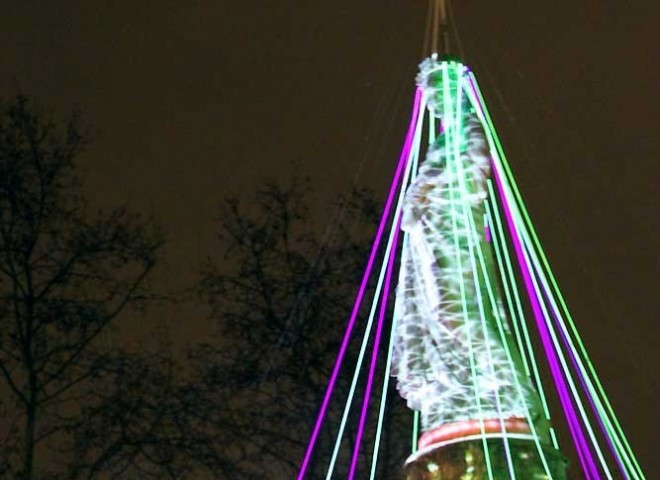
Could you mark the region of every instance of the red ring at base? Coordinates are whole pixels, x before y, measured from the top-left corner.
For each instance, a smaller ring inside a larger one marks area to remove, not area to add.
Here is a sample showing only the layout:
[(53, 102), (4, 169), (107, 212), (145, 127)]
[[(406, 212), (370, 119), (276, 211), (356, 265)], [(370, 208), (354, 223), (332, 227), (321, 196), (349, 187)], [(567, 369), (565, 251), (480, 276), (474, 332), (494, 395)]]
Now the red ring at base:
[(423, 434), (418, 441), (418, 447), (420, 450), (434, 444), (472, 435), (476, 435), (482, 433), (488, 434), (504, 432), (508, 433), (529, 434), (531, 431), (529, 424), (525, 419), (518, 417), (512, 417), (505, 419), (467, 420), (445, 424), (438, 427)]

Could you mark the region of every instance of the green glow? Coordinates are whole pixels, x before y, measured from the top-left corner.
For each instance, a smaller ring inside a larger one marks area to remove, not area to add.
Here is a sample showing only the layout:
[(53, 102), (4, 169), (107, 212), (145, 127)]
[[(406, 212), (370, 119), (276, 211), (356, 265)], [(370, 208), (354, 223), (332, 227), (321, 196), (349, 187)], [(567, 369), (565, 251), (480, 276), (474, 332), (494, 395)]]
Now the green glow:
[[(594, 435), (590, 420), (586, 414), (582, 401), (576, 388), (574, 380), (562, 351), (545, 304), (542, 300), (542, 295), (539, 289), (537, 278), (533, 276), (531, 277), (536, 294), (539, 299), (539, 305), (541, 309), (553, 343), (555, 350), (558, 354), (561, 366), (578, 409), (581, 419), (587, 430), (590, 439), (595, 449), (606, 475), (611, 479), (611, 475), (602, 454), (599, 444)], [(520, 215), (515, 204), (511, 203), (511, 207), (515, 222), (517, 226), (517, 233), (522, 236), (522, 243), (525, 247), (524, 253), (527, 263), (531, 262), (528, 254), (529, 244), (525, 229), (521, 228)], [(504, 189), (503, 194), (506, 196), (510, 195), (510, 189), (508, 184), (504, 183)], [(498, 156), (494, 154), (493, 159), (497, 165), (499, 161)], [(492, 124), (490, 128), (492, 136)]]
[[(442, 120), (442, 136), (437, 135), (433, 116), (428, 121), (429, 163), (422, 166), (423, 172), (411, 189), (410, 204), (406, 203), (404, 230), (411, 233), (405, 278), (410, 280), (401, 294), (406, 310), (396, 315), (403, 343), (394, 360), (399, 381), (399, 390), (416, 412), (413, 429), (412, 450), (417, 450), (419, 418), (426, 432), (455, 419), (472, 418), (482, 444), (483, 476), (493, 480), (494, 464), (486, 437), (485, 419), (499, 419), (503, 434), (497, 461), (506, 461), (510, 479), (517, 474), (503, 419), (513, 416), (526, 418), (546, 476), (552, 471), (544, 454), (544, 441), (549, 441), (557, 453), (558, 445), (525, 317), (493, 183), (485, 181), (491, 160), (502, 181), (501, 199), (511, 211), (512, 231), (543, 336), (545, 346), (552, 358), (553, 373), (561, 386), (562, 404), (570, 414), (570, 422), (580, 453), (593, 477), (613, 479), (592, 423), (598, 419), (623, 471), (635, 470), (627, 442), (619, 433), (620, 428), (595, 374), (542, 251), (507, 163), (500, 143), (473, 76), (465, 76), (465, 67), (453, 61), (437, 61), (433, 57), (422, 64), (418, 83), (424, 90), (431, 112)], [(481, 228), (487, 220), (493, 245), (482, 244)], [(419, 329), (431, 336), (419, 344), (410, 335)], [(450, 350), (436, 348), (446, 340)], [(431, 321), (437, 316), (444, 321), (436, 325)], [(585, 408), (585, 392), (592, 404)], [(467, 105), (471, 104), (478, 111), (476, 116)], [(509, 371), (516, 372), (513, 379), (506, 376)], [(504, 297), (498, 290), (501, 279)], [(376, 464), (372, 464), (372, 480)], [(562, 310), (568, 319), (567, 327)]]
[[(423, 429), (427, 431), (449, 422), (473, 419), (477, 430), (483, 430), (482, 420), (523, 416), (527, 408), (541, 409), (540, 402), (525, 374), (516, 353), (513, 357), (518, 368), (511, 370), (497, 333), (496, 320), (490, 318), (492, 309), (478, 273), (474, 282), (475, 247), (470, 242), (470, 229), (465, 207), (472, 208), (478, 226), (485, 216), (486, 180), (490, 164), (487, 139), (458, 79), (465, 74), (463, 65), (429, 59), (423, 63), (418, 81), (429, 103), (429, 110), (442, 120), (443, 133), (432, 146), (418, 178), (409, 189), (404, 210), (404, 231), (409, 231), (411, 254), (404, 271), (405, 286), (397, 297), (408, 313), (401, 315), (399, 323), (400, 354), (395, 357), (399, 389), (411, 408), (421, 412)], [(517, 375), (525, 393), (524, 399), (519, 398), (512, 375)], [(486, 255), (489, 271), (495, 269), (495, 261), (489, 248)], [(410, 334), (418, 328), (425, 332), (417, 342)], [(503, 308), (498, 291), (497, 308)], [(484, 332), (482, 316), (487, 324), (488, 332)], [(476, 379), (472, 372), (473, 365), (476, 369)], [(461, 182), (468, 186), (461, 188)]]
[[(489, 480), (493, 480), (493, 475), (488, 445), (485, 436), (485, 429), (481, 407), (475, 362), (475, 358), (469, 328), (466, 328), (469, 351), (470, 365), (475, 393), (475, 398), (481, 424), (482, 443), (484, 450)], [(443, 91), (444, 99), (443, 103), (444, 111), (443, 119), (451, 118), (450, 105), (449, 77), (446, 62), (442, 63), (443, 83)], [(456, 218), (452, 214), (452, 219), (456, 257), (458, 271), (462, 273), (462, 261), (460, 257), (460, 252)], [(461, 274), (460, 289), (464, 321), (467, 322), (468, 311), (464, 280)], [(451, 154), (450, 149), (451, 137), (448, 126), (444, 126), (447, 128), (445, 145), (447, 162), (447, 168), (450, 169), (450, 162)], [(450, 182), (450, 192), (451, 198), (456, 198), (453, 186), (453, 182)]]
[[(545, 471), (550, 476), (550, 468), (545, 457), (534, 423), (527, 409), (525, 417), (530, 427), (534, 441)], [(476, 242), (481, 271), (485, 279), (486, 288), (492, 304), (495, 305), (495, 297), (482, 250), (480, 244)], [(504, 346), (509, 364), (512, 369), (516, 368), (505, 333), (504, 334), (503, 320), (494, 308), (493, 313), (495, 318), (502, 343)], [(508, 456), (509, 467), (511, 471), (512, 478), (516, 479), (513, 470), (513, 463), (510, 457), (508, 442), (505, 435), (505, 450)], [(473, 216), (470, 211), (470, 218), (473, 234), (476, 238), (477, 232)], [(522, 398), (523, 394), (522, 389), (517, 376), (514, 376), (518, 393)]]
[[(590, 420), (586, 414), (585, 410), (575, 384), (574, 380), (562, 351), (548, 313), (547, 308), (544, 302), (539, 301), (540, 306), (554, 346), (555, 350), (558, 354), (559, 361), (580, 414), (581, 419), (587, 430), (590, 439), (595, 449), (608, 478), (611, 478), (607, 465), (604, 460), (600, 447), (594, 435)], [(527, 250), (528, 244), (525, 243), (525, 233), (524, 229), (520, 229), (519, 221), (520, 223), (519, 213), (513, 203), (512, 208), (512, 213), (518, 226), (517, 230), (523, 237), (522, 242)], [(532, 276), (532, 281), (537, 297), (541, 300), (542, 297), (536, 277)], [(505, 183), (505, 196), (508, 192), (508, 185)], [(525, 256), (529, 262), (529, 253), (524, 251)], [(494, 161), (497, 162), (499, 160), (495, 154)], [(492, 131), (492, 125), (490, 127)]]
[[(494, 374), (494, 359), (490, 346), (489, 336), (482, 296), (482, 291), (478, 276), (478, 271), (474, 254), (475, 242), (480, 255), (481, 253), (472, 211), (466, 200), (461, 202), (465, 223), (471, 228), (471, 234), (468, 234), (468, 245), (477, 301), (482, 327), (485, 337), (486, 350), (491, 360), (489, 364), (491, 370)], [(461, 113), (462, 101), (462, 72), (457, 73), (458, 82), (456, 106), (456, 119), (454, 123), (454, 133), (455, 137), (454, 158), (457, 169), (459, 184), (459, 189), (463, 192), (468, 192), (468, 187), (465, 183), (465, 178), (462, 166), (460, 147), (460, 137), (462, 133), (461, 123), (462, 117)], [(505, 434), (503, 438), (509, 471), (514, 480), (515, 476), (508, 439)], [(504, 430), (500, 396), (497, 391), (496, 398), (496, 404), (503, 432)], [(486, 456), (489, 478), (493, 479), (492, 467), (489, 453), (486, 449)], [(486, 280), (486, 287), (490, 290), (490, 286)], [(482, 423), (482, 436), (484, 432), (483, 421)], [(492, 302), (494, 310), (496, 304)], [(511, 369), (515, 371), (515, 366)], [(515, 373), (513, 377), (517, 379)]]

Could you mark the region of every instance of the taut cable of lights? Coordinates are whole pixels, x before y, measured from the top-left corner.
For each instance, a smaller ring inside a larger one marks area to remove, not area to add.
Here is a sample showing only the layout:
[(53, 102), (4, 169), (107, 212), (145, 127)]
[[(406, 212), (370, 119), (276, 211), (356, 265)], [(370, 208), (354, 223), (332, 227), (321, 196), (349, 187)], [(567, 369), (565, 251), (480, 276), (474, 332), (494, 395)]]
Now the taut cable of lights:
[[(525, 291), (532, 314), (529, 322), (537, 327), (550, 374), (586, 480), (613, 479), (614, 460), (626, 479), (645, 480), (599, 383), (540, 246), (473, 75), (458, 60), (434, 54), (420, 65), (412, 119), (370, 254), (339, 351), (297, 479), (304, 480), (337, 380), (376, 261), (382, 265), (325, 480), (339, 478), (335, 468), (340, 457), (349, 480), (362, 476), (361, 455), (364, 439), (374, 439), (369, 480), (376, 476), (390, 374), (396, 377), (398, 391), (413, 411), (413, 453), (405, 464), (407, 479), (443, 478), (447, 475), (470, 475), (477, 469), (479, 478), (521, 480), (532, 478), (565, 479), (566, 465), (553, 428), (519, 292)], [(401, 228), (404, 232), (399, 280), (375, 435), (366, 433), (385, 323)], [(351, 454), (339, 455), (360, 378), (367, 378)], [(439, 15), (446, 20), (445, 2), (433, 0), (433, 44), (440, 38)], [(428, 152), (417, 173), (426, 106), (429, 112)], [(362, 373), (368, 346), (372, 346), (368, 372)], [(604, 439), (615, 457), (605, 459)], [(383, 256), (381, 242), (386, 230), (390, 231)], [(514, 273), (512, 258), (520, 269)]]
[[(339, 430), (337, 434), (331, 460), (327, 472), (326, 480), (330, 480), (334, 470), (352, 402), (357, 385), (360, 371), (366, 350), (375, 315), (382, 290), (383, 283), (387, 268), (387, 262), (384, 262), (381, 266), (367, 324), (358, 356), (351, 384), (343, 412)], [(425, 103), (422, 99), (416, 122), (415, 133), (407, 162), (402, 184), (405, 188), (414, 173), (421, 140), (421, 131), (425, 110)], [(390, 253), (393, 247), (395, 232), (401, 213), (405, 189), (401, 187), (399, 194), (394, 216), (394, 221), (389, 233), (388, 240), (384, 256), (386, 259), (390, 258)], [(377, 433), (377, 440), (380, 434)]]
[[(509, 202), (509, 185), (504, 183), (506, 181), (501, 174), (500, 167), (500, 159), (494, 144), (496, 137), (492, 124), (487, 123), (488, 127), (487, 131), (493, 157), (494, 175), (514, 248), (540, 335), (562, 406), (567, 418), (568, 423), (583, 469), (589, 478), (598, 479), (597, 467), (592, 457), (572, 403), (570, 399), (568, 388), (561, 373), (560, 364), (562, 357), (558, 357), (551, 340), (552, 332), (548, 330), (547, 322), (548, 313), (544, 305), (540, 300), (539, 288), (530, 266), (528, 256), (522, 243), (515, 219), (515, 215), (512, 209), (516, 207)], [(476, 80), (471, 75), (470, 79), (471, 89), (474, 97), (474, 103), (481, 117), (486, 120), (485, 107), (477, 93)]]
[[(376, 470), (379, 454), (379, 450), (383, 428), (387, 400), (387, 396), (391, 372), (394, 341), (394, 335), (397, 323), (396, 311), (394, 313), (391, 328), (390, 337), (382, 390), (374, 444), (371, 463), (370, 480), (375, 480)], [(422, 128), (424, 124), (424, 116), (426, 112), (425, 102), (423, 102), (417, 123), (417, 129), (410, 154), (410, 183), (414, 181), (418, 167), (422, 135)], [(403, 243), (403, 251), (406, 252), (406, 245), (409, 241), (408, 234), (404, 232)], [(400, 195), (400, 201), (402, 204), (405, 192), (403, 188)], [(394, 222), (400, 229), (400, 217)], [(401, 262), (402, 266), (406, 261), (404, 253)], [(404, 187), (408, 185), (407, 178), (403, 183)], [(416, 430), (413, 426), (413, 435)]]
[[(456, 107), (452, 109), (452, 101), (450, 87), (450, 74), (449, 69), (455, 70), (458, 65), (443, 63), (443, 90), (445, 111), (443, 117), (444, 121), (450, 120), (449, 125), (442, 125), (446, 132), (446, 149), (447, 169), (456, 177), (456, 185), (452, 182), (453, 197), (458, 198), (463, 222), (463, 228), (467, 228), (468, 222), (466, 209), (472, 208), (469, 204), (467, 188), (462, 182), (463, 171), (460, 159), (461, 125), (462, 114), (461, 109), (461, 98), (460, 77), (462, 72), (452, 72), (459, 80), (459, 87), (457, 91)], [(493, 471), (489, 445), (486, 438), (484, 417), (481, 405), (480, 385), (478, 379), (476, 358), (469, 320), (467, 301), (465, 294), (465, 278), (461, 274), (461, 282), (463, 317), (466, 327), (467, 339), (470, 352), (470, 361), (475, 400), (477, 406), (488, 476), (489, 480), (493, 480)], [(473, 251), (474, 238), (468, 233), (468, 247), (472, 274), (475, 285), (476, 298), (479, 309), (479, 316), (483, 326), (484, 317), (480, 289), (477, 282)], [(458, 224), (455, 219), (453, 223), (456, 255), (459, 271), (463, 270), (460, 248), (458, 246)], [(489, 349), (488, 340), (485, 341), (488, 356), (492, 361), (492, 355)], [(497, 413), (501, 418), (501, 412)]]
[(368, 283), (390, 212), (396, 192), (400, 184), (401, 176), (408, 160), (416, 125), (415, 126), (422, 99), (422, 89), (417, 89), (415, 95), (412, 116), (405, 142), (390, 188), (387, 199), (374, 240), (370, 254), (361, 282), (353, 309), (340, 348), (323, 400), (319, 413), (298, 474), (298, 480), (303, 480), (307, 471), (323, 420), (342, 364)]
[(379, 315), (375, 339), (373, 345), (371, 361), (361, 412), (348, 478), (350, 480), (354, 480), (357, 466), (362, 437), (367, 416), (368, 409), (378, 356), (378, 352), (384, 323), (388, 305), (387, 303), (391, 289), (391, 282), (395, 261), (396, 250), (400, 229), (400, 219), (395, 222), (395, 230), (393, 247), (387, 260), (387, 271), (384, 286), (384, 291), (381, 300)]
[[(515, 227), (519, 233), (525, 256), (529, 263), (530, 270), (540, 285), (535, 293), (543, 304), (548, 303), (553, 315), (546, 314), (545, 320), (550, 333), (554, 333), (553, 323), (557, 325), (561, 337), (585, 394), (602, 430), (616, 462), (626, 478), (641, 480), (645, 478), (641, 469), (613, 411), (587, 353), (550, 268), (533, 226), (494, 129), (475, 79), (470, 75), (472, 93), (483, 121), (489, 127), (491, 146), (500, 174), (500, 178), (505, 183), (511, 209), (515, 211), (514, 219)], [(589, 431), (592, 446), (596, 451), (605, 474), (610, 478), (610, 473), (602, 456), (598, 443), (593, 437), (593, 433)], [(571, 391), (579, 409), (582, 409), (579, 395), (573, 385)], [(580, 411), (582, 418), (588, 431), (592, 429), (586, 413)], [(556, 341), (554, 348), (565, 363), (560, 343)], [(564, 366), (564, 370), (570, 385), (571, 381), (568, 367)]]

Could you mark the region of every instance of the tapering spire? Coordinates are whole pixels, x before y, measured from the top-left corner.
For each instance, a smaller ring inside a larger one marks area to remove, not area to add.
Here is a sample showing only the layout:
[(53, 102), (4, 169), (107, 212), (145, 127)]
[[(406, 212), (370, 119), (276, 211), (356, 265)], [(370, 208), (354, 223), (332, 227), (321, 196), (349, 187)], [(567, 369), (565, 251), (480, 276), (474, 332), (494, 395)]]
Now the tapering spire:
[(428, 24), (430, 32), (430, 38), (425, 43), (427, 47), (424, 55), (438, 55), (445, 56), (451, 54), (451, 48), (449, 36), (449, 20), (447, 4), (448, 0), (429, 0), (429, 20)]

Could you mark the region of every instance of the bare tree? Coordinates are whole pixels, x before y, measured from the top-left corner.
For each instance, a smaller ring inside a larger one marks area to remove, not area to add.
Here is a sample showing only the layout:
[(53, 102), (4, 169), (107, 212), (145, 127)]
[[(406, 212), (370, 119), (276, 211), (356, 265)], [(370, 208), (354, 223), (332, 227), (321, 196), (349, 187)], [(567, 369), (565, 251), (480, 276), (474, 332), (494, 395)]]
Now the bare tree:
[[(266, 184), (247, 206), (236, 199), (224, 203), (221, 216), (221, 240), (225, 255), (211, 264), (204, 275), (201, 291), (211, 307), (211, 317), (219, 326), (219, 337), (196, 354), (202, 372), (199, 383), (204, 386), (205, 394), (222, 400), (208, 403), (222, 406), (214, 418), (222, 429), (233, 431), (233, 462), (258, 478), (286, 479), (294, 477), (305, 449), (339, 346), (366, 259), (377, 207), (368, 194), (353, 195), (332, 215), (324, 216), (322, 224), (332, 223), (329, 231), (320, 230), (311, 217), (306, 203), (307, 195), (302, 182), (295, 182), (288, 189)], [(345, 367), (328, 415), (328, 425), (319, 440), (317, 466), (308, 478), (323, 478), (350, 381), (350, 372)], [(385, 438), (386, 463), (395, 467), (383, 470), (379, 478), (398, 478), (400, 464), (409, 443), (406, 434), (393, 443)], [(345, 468), (359, 408), (353, 408), (345, 448), (340, 458), (340, 470)], [(354, 364), (358, 344), (354, 341), (346, 364)], [(402, 402), (393, 397), (392, 405), (396, 405), (395, 417), (400, 420)]]
[[(162, 239), (152, 223), (121, 208), (90, 216), (75, 172), (74, 161), (88, 142), (74, 115), (62, 129), (43, 118), (25, 97), (20, 96), (3, 106), (0, 115), (0, 377), (5, 400), (2, 406), (4, 438), (0, 437), (0, 463), (6, 477), (24, 480), (40, 477), (37, 458), (52, 456), (48, 451), (49, 441), (56, 439), (61, 446), (83, 426), (99, 402), (93, 395), (100, 381), (109, 376), (115, 358), (104, 342), (106, 332), (121, 315), (142, 305), (148, 298), (148, 281)], [(57, 458), (60, 465), (68, 460), (60, 450)]]
[[(62, 129), (44, 119), (24, 97), (18, 97), (0, 110), (0, 388), (3, 394), (0, 409), (0, 476), (19, 480), (46, 479), (73, 480), (147, 478), (290, 478), (300, 460), (335, 357), (363, 264), (376, 206), (365, 195), (339, 209), (329, 232), (319, 233), (306, 208), (304, 188), (297, 182), (288, 190), (266, 184), (248, 210), (237, 199), (225, 201), (221, 218), (225, 258), (208, 265), (200, 288), (220, 335), (190, 353), (191, 364), (176, 366), (166, 352), (125, 353), (108, 339), (116, 320), (153, 299), (149, 283), (161, 239), (152, 222), (122, 209), (90, 215), (77, 177), (74, 161), (88, 143), (74, 116)], [(331, 405), (328, 423), (335, 427), (342, 410), (341, 399)], [(319, 449), (329, 452), (334, 432), (330, 428), (321, 436)], [(343, 394), (349, 386), (346, 374), (338, 386)], [(351, 418), (347, 444), (353, 436)]]

